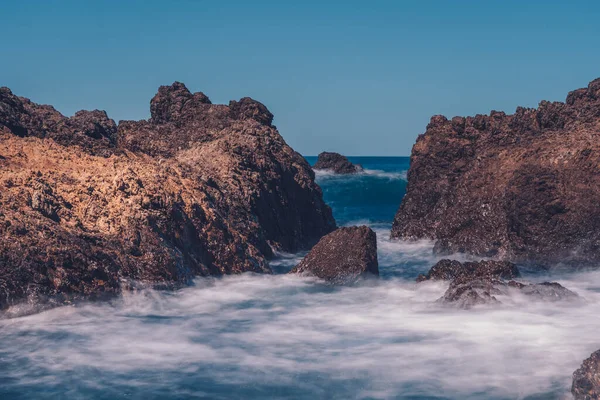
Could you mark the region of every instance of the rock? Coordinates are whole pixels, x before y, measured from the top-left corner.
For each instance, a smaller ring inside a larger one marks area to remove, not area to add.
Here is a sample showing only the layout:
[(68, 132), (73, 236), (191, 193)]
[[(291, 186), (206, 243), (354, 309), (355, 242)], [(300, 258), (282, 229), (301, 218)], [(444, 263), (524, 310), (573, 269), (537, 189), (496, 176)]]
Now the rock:
[(361, 166), (352, 164), (346, 157), (337, 153), (329, 152), (323, 152), (319, 154), (318, 159), (312, 169), (319, 170), (331, 170), (337, 174), (352, 174), (363, 171)]
[(591, 354), (591, 355), (588, 359), (584, 360), (580, 368), (573, 373), (573, 381), (571, 391), (575, 400), (595, 400), (600, 399), (600, 350)]
[(544, 282), (536, 284), (531, 284), (525, 285), (521, 283), (512, 281), (508, 282), (508, 287), (514, 287), (520, 290), (522, 294), (541, 301), (554, 301), (573, 300), (578, 298), (578, 295), (556, 282)]
[(419, 136), (412, 151), (406, 194), (395, 218), (391, 237), (407, 239), (431, 239), (436, 241), (435, 251), (441, 254), (460, 252), (509, 261), (547, 266), (562, 263), (575, 266), (597, 262), (600, 258), (600, 180), (600, 78), (590, 83), (587, 87), (570, 93), (566, 103), (541, 102), (537, 110), (519, 107), (513, 116), (498, 112), (472, 117), (447, 119), (441, 116), (433, 117), (425, 133)]
[(438, 301), (440, 303), (466, 309), (479, 305), (490, 304), (502, 304), (495, 296), (516, 293), (529, 297), (537, 301), (557, 301), (578, 299), (577, 295), (556, 282), (546, 282), (534, 284), (526, 284), (511, 280), (520, 276), (518, 268), (513, 263), (489, 260), (462, 263), (454, 260), (441, 260), (431, 268), (427, 275), (419, 275), (416, 282), (422, 282), (426, 280), (451, 280), (450, 284), (446, 292)]
[(421, 282), (427, 280), (453, 280), (464, 276), (477, 277), (486, 277), (506, 279), (512, 279), (520, 276), (518, 268), (513, 264), (508, 262), (489, 260), (485, 260), (477, 262), (466, 262), (462, 263), (455, 260), (444, 259), (435, 264), (426, 275), (420, 274), (417, 278), (417, 282)]
[(504, 294), (501, 289), (504, 285), (502, 281), (492, 278), (477, 278), (469, 279), (462, 277), (452, 281), (444, 295), (436, 301), (445, 305), (451, 305), (458, 308), (467, 309), (480, 305), (500, 304), (495, 295)]
[(366, 226), (359, 227), (343, 227), (323, 237), (301, 262), (289, 272), (293, 274), (306, 274), (315, 276), (333, 284), (347, 284), (352, 283), (362, 276), (379, 275), (378, 267), (376, 233)]
[(0, 89), (0, 297), (0, 310), (19, 304), (29, 304), (31, 309), (86, 299), (104, 298), (141, 284), (162, 288), (172, 288), (187, 284), (195, 276), (230, 274), (245, 272), (270, 272), (268, 261), (274, 250), (292, 252), (310, 248), (336, 227), (329, 207), (324, 203), (321, 190), (314, 180), (314, 173), (303, 157), (288, 146), (275, 128), (268, 123), (270, 113), (261, 103), (244, 99), (232, 109), (225, 105), (215, 105), (202, 93), (190, 93), (182, 83), (161, 87), (151, 102), (150, 121), (124, 121), (117, 126), (102, 111), (80, 112), (68, 119), (49, 106), (42, 106), (14, 95), (6, 88)]

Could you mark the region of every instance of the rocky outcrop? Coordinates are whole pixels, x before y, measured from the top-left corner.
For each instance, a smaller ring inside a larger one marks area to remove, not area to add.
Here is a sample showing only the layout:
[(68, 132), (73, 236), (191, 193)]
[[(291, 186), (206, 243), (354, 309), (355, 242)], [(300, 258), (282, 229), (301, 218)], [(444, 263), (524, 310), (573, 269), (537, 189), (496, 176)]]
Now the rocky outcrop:
[(354, 174), (363, 170), (360, 165), (355, 165), (349, 161), (346, 157), (340, 154), (332, 152), (323, 152), (318, 155), (318, 159), (312, 169), (319, 170), (330, 170), (337, 174)]
[(593, 353), (588, 359), (584, 360), (580, 368), (573, 373), (573, 382), (571, 391), (575, 400), (595, 400), (600, 399), (600, 350)]
[(192, 93), (181, 83), (161, 87), (151, 102), (150, 121), (124, 121), (118, 126), (101, 111), (82, 111), (67, 119), (51, 107), (39, 105), (14, 95), (6, 88), (0, 89), (0, 310), (18, 303), (41, 304), (59, 304), (83, 298), (101, 298), (140, 283), (161, 287), (173, 287), (187, 283), (194, 276), (229, 274), (248, 271), (269, 272), (268, 260), (275, 250), (291, 252), (310, 248), (324, 235), (336, 229), (330, 208), (323, 202), (321, 190), (314, 181), (314, 173), (304, 158), (289, 147), (271, 124), (272, 116), (263, 104), (247, 98), (229, 105), (213, 105), (203, 93)]
[(427, 274), (420, 274), (417, 278), (417, 282), (429, 280), (446, 280), (450, 281), (459, 278), (467, 277), (512, 279), (520, 276), (520, 273), (516, 265), (509, 262), (496, 261), (492, 260), (485, 260), (477, 262), (466, 262), (462, 263), (455, 260), (444, 259), (439, 261), (431, 268)]
[(556, 282), (546, 282), (534, 284), (525, 284), (511, 279), (521, 276), (518, 269), (513, 263), (487, 260), (476, 262), (467, 262), (463, 263), (453, 260), (442, 260), (431, 268), (427, 275), (421, 275), (417, 278), (417, 282), (422, 282), (428, 280), (447, 280), (451, 281), (447, 290), (438, 302), (445, 305), (451, 305), (459, 308), (468, 309), (478, 305), (502, 303), (495, 296), (502, 295), (519, 294), (537, 301), (557, 301), (578, 299), (577, 295)]
[(332, 284), (349, 284), (364, 276), (379, 275), (377, 253), (376, 233), (366, 226), (358, 227), (343, 227), (323, 237), (301, 262), (289, 272), (293, 274), (303, 274), (315, 276)]
[(597, 261), (600, 257), (600, 155), (600, 78), (590, 83), (587, 88), (575, 90), (568, 95), (565, 103), (541, 102), (537, 109), (518, 108), (513, 116), (493, 110), (489, 115), (478, 115), (474, 117), (455, 117), (449, 120), (442, 116), (433, 117), (425, 133), (419, 136), (412, 151), (407, 190), (393, 224), (392, 237), (408, 239), (432, 239), (436, 241), (435, 251), (442, 253), (463, 252), (517, 262), (547, 265), (557, 263), (578, 264)]

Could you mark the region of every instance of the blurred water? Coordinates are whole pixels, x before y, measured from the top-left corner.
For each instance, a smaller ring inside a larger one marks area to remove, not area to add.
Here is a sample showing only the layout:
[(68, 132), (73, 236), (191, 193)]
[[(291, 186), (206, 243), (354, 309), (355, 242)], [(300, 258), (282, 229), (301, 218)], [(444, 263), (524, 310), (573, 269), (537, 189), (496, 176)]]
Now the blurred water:
[[(265, 398), (310, 399), (387, 398), (404, 399), (567, 399), (572, 373), (589, 354), (600, 347), (598, 314), (600, 310), (600, 273), (590, 272), (552, 277), (582, 296), (581, 303), (538, 303), (522, 298), (503, 299), (503, 306), (464, 311), (441, 308), (434, 302), (447, 289), (444, 283), (415, 284), (413, 279), (436, 261), (429, 242), (408, 243), (389, 240), (391, 222), (405, 190), (408, 158), (351, 158), (365, 167), (364, 174), (343, 177), (320, 173), (317, 178), (340, 226), (367, 223), (377, 231), (381, 278), (350, 287), (332, 288), (312, 279), (280, 274), (265, 276), (251, 274), (209, 279), (196, 279), (195, 286), (174, 292), (145, 291), (130, 293), (112, 302), (63, 307), (27, 317), (0, 321), (0, 399), (62, 398), (73, 399), (261, 399)], [(273, 263), (275, 271), (283, 273), (300, 261), (302, 254), (283, 255)]]

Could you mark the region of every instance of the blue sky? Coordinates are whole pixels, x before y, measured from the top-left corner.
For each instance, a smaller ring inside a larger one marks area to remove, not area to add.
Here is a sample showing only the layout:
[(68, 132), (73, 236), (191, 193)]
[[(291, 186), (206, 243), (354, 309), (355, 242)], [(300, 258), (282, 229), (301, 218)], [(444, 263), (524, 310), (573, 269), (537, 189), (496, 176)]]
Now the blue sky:
[(275, 123), (289, 144), (308, 156), (326, 150), (352, 155), (408, 155), (416, 136), (424, 131), (431, 115), (470, 115), (495, 109), (513, 113), (517, 105), (534, 106), (542, 99), (563, 101), (568, 91), (583, 86), (600, 74), (600, 1), (356, 1), (150, 1), (44, 1), (2, 0), (0, 84), (34, 101), (51, 104), (68, 116), (80, 109), (105, 109), (114, 120), (148, 118), (150, 99), (160, 85), (182, 80), (192, 91), (203, 91), (215, 102), (224, 103), (247, 95), (264, 102), (275, 115)]

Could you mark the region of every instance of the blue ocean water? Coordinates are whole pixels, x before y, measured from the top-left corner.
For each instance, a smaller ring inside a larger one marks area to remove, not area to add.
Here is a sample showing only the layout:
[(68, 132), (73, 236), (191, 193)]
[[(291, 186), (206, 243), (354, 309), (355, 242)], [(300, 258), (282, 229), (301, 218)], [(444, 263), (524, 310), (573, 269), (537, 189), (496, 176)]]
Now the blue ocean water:
[[(443, 308), (434, 302), (446, 290), (446, 283), (433, 282), (416, 285), (413, 279), (436, 262), (430, 242), (406, 242), (389, 240), (390, 225), (406, 188), (407, 158), (351, 157), (351, 161), (362, 164), (366, 172), (349, 177), (319, 172), (316, 177), (339, 225), (367, 224), (377, 232), (381, 280), (368, 280), (356, 286), (332, 288), (310, 278), (277, 274), (269, 276), (252, 274), (196, 280), (195, 285), (175, 292), (145, 291), (130, 293), (115, 301), (64, 307), (25, 317), (0, 321), (0, 399), (350, 399), (567, 399), (572, 373), (585, 357), (600, 347), (597, 337), (600, 321), (589, 317), (600, 313), (600, 274), (592, 272), (553, 277), (586, 299), (581, 305), (534, 303), (522, 298), (501, 299), (505, 306), (466, 311)], [(304, 254), (282, 254), (272, 264), (278, 272), (285, 272), (298, 262)]]

